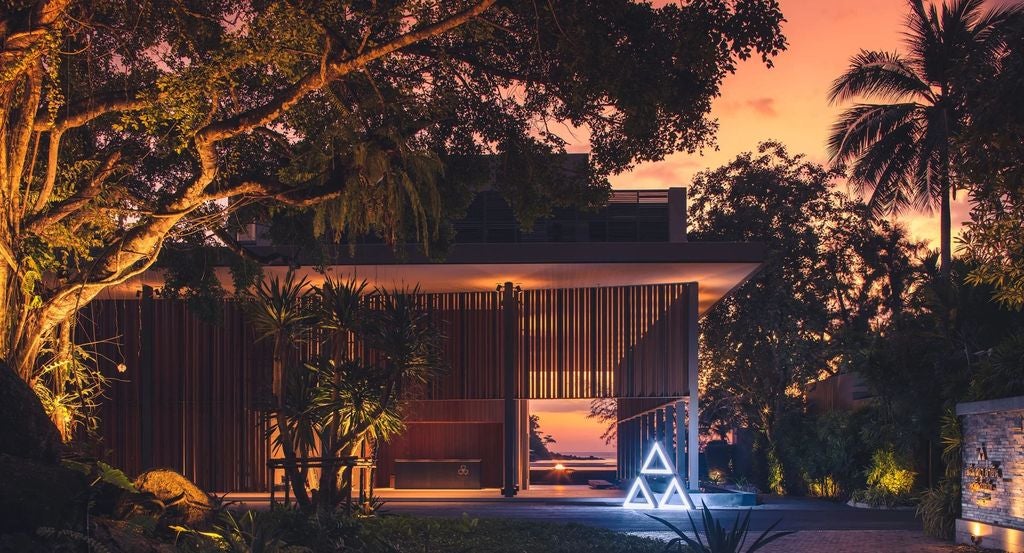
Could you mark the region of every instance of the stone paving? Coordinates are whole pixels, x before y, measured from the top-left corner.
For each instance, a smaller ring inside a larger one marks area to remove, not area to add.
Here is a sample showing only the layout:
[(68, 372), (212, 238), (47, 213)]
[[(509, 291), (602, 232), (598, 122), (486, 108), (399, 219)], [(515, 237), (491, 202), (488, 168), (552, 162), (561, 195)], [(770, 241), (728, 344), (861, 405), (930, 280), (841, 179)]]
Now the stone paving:
[[(759, 553), (936, 553), (950, 553), (955, 549), (952, 544), (930, 538), (917, 531), (907, 530), (846, 530), (842, 531), (820, 530), (804, 530), (777, 540), (759, 551)], [(666, 532), (629, 532), (630, 534), (667, 540), (675, 536)]]

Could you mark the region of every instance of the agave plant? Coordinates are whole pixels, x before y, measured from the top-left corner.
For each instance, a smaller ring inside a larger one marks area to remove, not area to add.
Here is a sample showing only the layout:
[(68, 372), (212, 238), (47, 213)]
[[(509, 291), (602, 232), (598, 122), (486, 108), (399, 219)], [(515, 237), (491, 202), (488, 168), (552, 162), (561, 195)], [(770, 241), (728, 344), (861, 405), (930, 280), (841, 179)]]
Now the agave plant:
[(702, 517), (706, 543), (701, 539), (700, 528), (689, 513), (687, 513), (694, 536), (692, 539), (679, 528), (667, 520), (648, 514), (652, 518), (669, 528), (677, 536), (667, 544), (666, 551), (676, 550), (683, 551), (685, 546), (695, 553), (752, 553), (759, 550), (768, 544), (780, 538), (795, 532), (790, 531), (771, 532), (782, 520), (776, 521), (758, 537), (744, 550), (748, 535), (751, 511), (747, 510), (741, 519), (738, 513), (732, 528), (727, 530), (712, 516), (711, 511), (702, 501)]

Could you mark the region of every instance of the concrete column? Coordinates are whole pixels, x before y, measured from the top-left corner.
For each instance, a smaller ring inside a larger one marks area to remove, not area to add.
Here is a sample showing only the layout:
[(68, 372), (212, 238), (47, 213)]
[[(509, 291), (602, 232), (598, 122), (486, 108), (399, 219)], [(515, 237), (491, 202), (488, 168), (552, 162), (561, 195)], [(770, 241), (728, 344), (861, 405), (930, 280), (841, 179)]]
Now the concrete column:
[(689, 389), (688, 408), (688, 436), (687, 445), (688, 489), (693, 490), (699, 490), (699, 423), (698, 352), (698, 331), (699, 303), (698, 284), (695, 282), (688, 285), (687, 306), (688, 332), (687, 365)]
[(676, 435), (675, 426), (675, 409), (674, 405), (667, 405), (664, 411), (664, 422), (665, 426), (663, 434), (663, 444), (665, 448), (665, 452), (669, 459), (674, 463), (676, 462), (676, 448), (675, 439)]
[(675, 243), (687, 241), (686, 230), (687, 232), (687, 192), (686, 188), (678, 187), (670, 187), (668, 191), (669, 240), (671, 242)]
[(665, 409), (657, 409), (654, 414), (655, 424), (655, 439), (660, 445), (664, 449), (666, 445), (666, 433), (665, 429), (666, 425)]
[(140, 412), (139, 422), (140, 454), (140, 470), (148, 470), (154, 468), (155, 464), (153, 451), (154, 425), (153, 421), (154, 413), (153, 407), (154, 389), (153, 379), (154, 375), (156, 331), (156, 323), (154, 299), (154, 289), (144, 284), (141, 294), (140, 316), (139, 363), (138, 371), (139, 391), (139, 398), (138, 405)]
[(653, 439), (653, 421), (650, 413), (646, 413), (641, 417), (642, 425), (642, 438), (640, 456), (642, 462), (643, 457), (649, 449), (651, 442)]
[(513, 282), (506, 282), (502, 287), (504, 396), (504, 473), (502, 493), (506, 498), (516, 496), (516, 486), (519, 464), (518, 448), (519, 432), (517, 404), (515, 394), (516, 380), (515, 376), (516, 362), (516, 347), (518, 336), (517, 302)]
[(686, 409), (684, 400), (676, 401), (675, 408), (675, 443), (676, 447), (674, 460), (677, 473), (684, 477), (688, 474), (685, 468), (687, 465), (686, 449), (687, 439), (686, 435), (687, 429), (685, 417)]

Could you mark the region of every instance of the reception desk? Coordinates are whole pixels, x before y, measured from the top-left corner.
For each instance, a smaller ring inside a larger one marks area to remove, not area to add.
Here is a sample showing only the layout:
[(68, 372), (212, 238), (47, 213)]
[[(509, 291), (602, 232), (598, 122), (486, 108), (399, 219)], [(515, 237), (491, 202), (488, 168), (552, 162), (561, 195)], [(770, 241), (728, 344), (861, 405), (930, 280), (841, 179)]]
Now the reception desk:
[(477, 489), (481, 487), (480, 473), (481, 459), (394, 459), (394, 467), (395, 489)]

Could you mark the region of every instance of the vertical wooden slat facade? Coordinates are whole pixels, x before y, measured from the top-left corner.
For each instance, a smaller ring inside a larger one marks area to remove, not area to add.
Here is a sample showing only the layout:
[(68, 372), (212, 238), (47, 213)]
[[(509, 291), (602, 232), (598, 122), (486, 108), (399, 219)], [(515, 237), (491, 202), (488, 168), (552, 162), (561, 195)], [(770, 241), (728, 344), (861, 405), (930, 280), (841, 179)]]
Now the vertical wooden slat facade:
[[(200, 321), (182, 301), (156, 300), (153, 305), (157, 339), (153, 345), (153, 466), (177, 469), (205, 489), (214, 490), (259, 491), (268, 489), (266, 465), (269, 450), (258, 402), (269, 383), (269, 350), (266, 343), (258, 342), (234, 302), (225, 302), (222, 321), (215, 325)], [(142, 464), (140, 442), (141, 425), (139, 372), (140, 302), (135, 300), (102, 300), (91, 302), (80, 319), (80, 331), (84, 340), (100, 342), (95, 347), (104, 372), (117, 378), (109, 389), (101, 416), (103, 445), (114, 464), (134, 475), (148, 468)], [(121, 362), (127, 369), (122, 375), (114, 367)]]
[[(266, 491), (269, 485), (266, 464), (270, 451), (259, 407), (269, 397), (270, 345), (257, 339), (236, 301), (224, 300), (220, 324), (207, 324), (191, 313), (183, 300), (153, 300), (152, 409), (153, 465), (177, 469), (206, 489), (221, 491)], [(517, 399), (582, 399), (600, 397), (630, 398), (647, 405), (685, 396), (688, 388), (685, 366), (687, 339), (686, 284), (579, 289), (527, 290), (520, 293), (516, 390)], [(485, 485), (493, 485), (491, 471), (500, 471), (502, 418), (479, 406), (503, 398), (501, 362), (503, 326), (499, 295), (493, 292), (423, 294), (422, 301), (445, 336), (444, 350), (449, 366), (447, 374), (430, 382), (415, 410), (410, 411), (409, 431), (381, 450), (380, 478), (387, 478), (387, 462), (403, 455), (493, 457), (484, 471)], [(144, 470), (140, 449), (141, 414), (139, 381), (141, 305), (139, 300), (98, 300), (86, 307), (79, 322), (83, 340), (100, 341), (96, 348), (105, 374), (121, 378), (112, 385), (102, 413), (102, 433), (113, 462), (133, 474)], [(635, 405), (620, 401), (620, 420)], [(120, 362), (128, 367), (122, 376), (113, 369)]]

